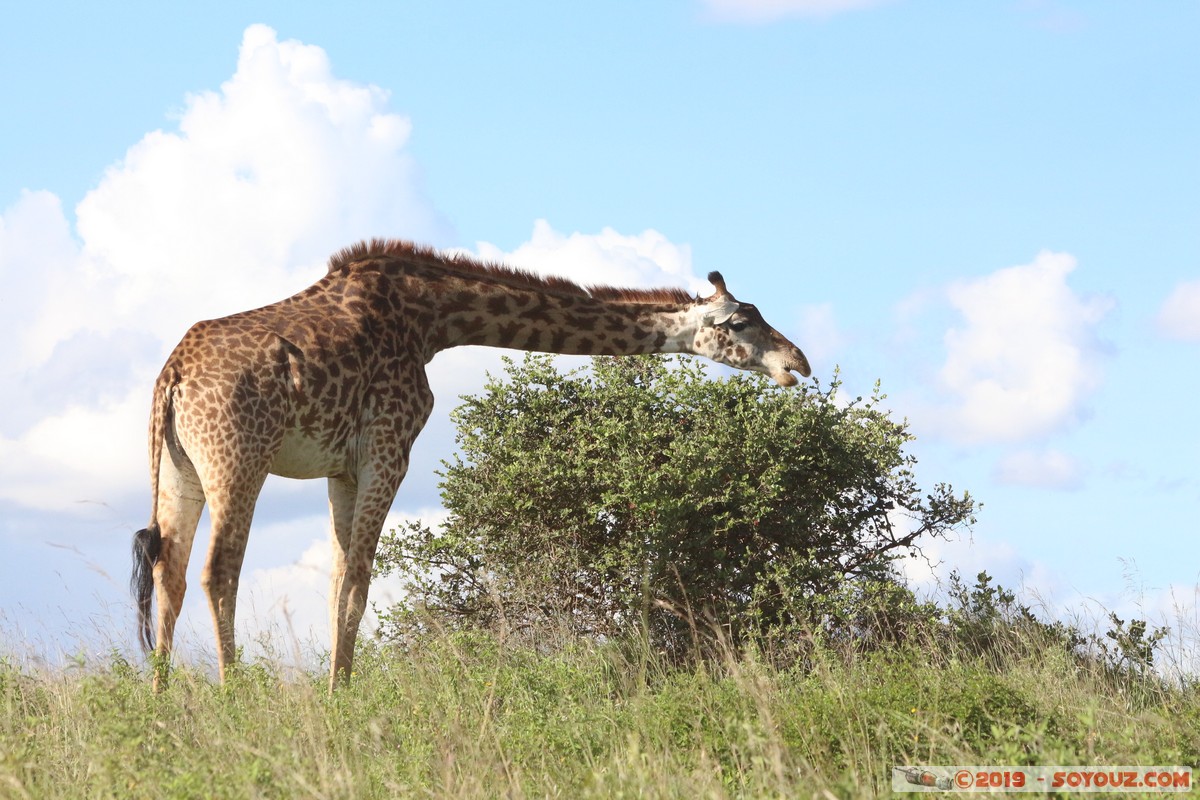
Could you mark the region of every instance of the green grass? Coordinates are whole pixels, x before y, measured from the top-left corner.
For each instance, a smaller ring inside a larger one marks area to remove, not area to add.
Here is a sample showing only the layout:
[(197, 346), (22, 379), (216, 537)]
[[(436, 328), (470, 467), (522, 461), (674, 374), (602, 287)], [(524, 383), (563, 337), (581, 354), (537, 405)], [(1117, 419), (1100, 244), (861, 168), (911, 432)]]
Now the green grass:
[(906, 647), (865, 655), (849, 655), (817, 646), (802, 666), (775, 667), (751, 651), (678, 668), (631, 643), (565, 644), (540, 652), (483, 633), (431, 635), (415, 653), (363, 647), (352, 686), (328, 697), (323, 673), (305, 676), (264, 663), (245, 664), (225, 687), (188, 669), (177, 669), (165, 694), (153, 695), (145, 669), (114, 656), (109, 663), (66, 669), (33, 668), (0, 659), (0, 798), (100, 798), (685, 797), (888, 797), (891, 767), (898, 764), (1197, 764), (1200, 760), (1200, 692), (1195, 685), (1169, 688), (1154, 680), (1124, 677), (1082, 666), (1060, 650), (1009, 656), (1002, 664)]

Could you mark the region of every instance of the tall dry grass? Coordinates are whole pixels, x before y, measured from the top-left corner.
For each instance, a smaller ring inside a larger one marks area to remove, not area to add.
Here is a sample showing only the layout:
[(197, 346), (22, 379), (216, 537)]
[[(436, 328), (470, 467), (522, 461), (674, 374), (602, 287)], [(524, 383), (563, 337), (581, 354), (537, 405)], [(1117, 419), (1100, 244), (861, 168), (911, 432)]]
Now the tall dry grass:
[(811, 640), (803, 658), (784, 663), (768, 648), (721, 646), (709, 658), (676, 664), (638, 642), (518, 641), (485, 632), (430, 633), (403, 651), (365, 644), (351, 686), (329, 697), (322, 672), (302, 672), (266, 657), (242, 665), (226, 686), (216, 685), (204, 670), (177, 668), (165, 694), (151, 693), (145, 668), (116, 655), (63, 668), (34, 664), (11, 657), (0, 660), (0, 798), (122, 797), (137, 798), (649, 797), (888, 797), (893, 766), (908, 764), (1196, 764), (1200, 759), (1200, 693), (1195, 682), (1165, 682), (1153, 675), (1118, 674), (1043, 643), (1016, 639), (986, 656), (916, 638), (896, 647), (863, 654)]

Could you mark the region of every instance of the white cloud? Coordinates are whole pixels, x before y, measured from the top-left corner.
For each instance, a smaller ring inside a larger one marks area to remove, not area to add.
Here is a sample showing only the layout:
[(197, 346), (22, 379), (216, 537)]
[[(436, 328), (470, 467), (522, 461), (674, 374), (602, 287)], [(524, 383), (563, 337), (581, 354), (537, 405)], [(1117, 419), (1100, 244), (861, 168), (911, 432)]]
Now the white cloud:
[(1157, 324), (1162, 334), (1170, 338), (1187, 341), (1200, 341), (1200, 280), (1182, 282), (1176, 285), (1163, 304), (1157, 317)]
[(448, 229), (422, 192), (420, 174), (406, 148), (411, 124), (389, 109), (385, 90), (336, 78), (322, 49), (292, 41), (278, 42), (273, 30), (258, 24), (245, 30), (234, 75), (217, 90), (189, 97), (174, 129), (151, 132), (130, 148), (78, 205), (74, 233), (56, 196), (47, 192), (26, 192), (0, 216), (0, 336), (14, 344), (0, 353), (0, 454), (0, 496), (34, 508), (67, 508), (80, 499), (111, 501), (114, 495), (146, 489), (145, 424), (153, 376), (167, 352), (192, 322), (273, 302), (301, 289), (323, 273), (323, 262), (332, 251), (367, 236), (391, 235), (444, 244)]
[[(309, 543), (298, 558), (289, 563), (249, 570), (242, 578), (239, 588), (238, 639), (243, 642), (255, 641), (267, 634), (277, 638), (279, 631), (286, 631), (289, 637), (307, 645), (327, 648), (330, 640), (328, 625), (328, 597), (331, 566), (331, 544), (327, 537), (307, 539)], [(329, 529), (327, 519), (304, 519), (288, 524), (298, 534)], [(194, 605), (204, 607), (203, 591)], [(261, 539), (266, 531), (254, 530), (255, 539)]]
[(44, 417), (16, 438), (0, 438), (0, 497), (30, 508), (61, 511), (82, 510), (80, 503), (111, 503), (138, 489), (146, 492), (148, 505), (148, 473), (145, 439), (148, 393), (139, 386), (118, 399), (93, 406), (74, 405), (60, 413)]
[(531, 239), (507, 254), (486, 241), (477, 244), (477, 255), (487, 261), (499, 261), (540, 274), (563, 277), (584, 285), (606, 285), (634, 288), (680, 286), (699, 293), (710, 294), (712, 290), (708, 282), (693, 274), (690, 246), (673, 244), (658, 231), (648, 230), (636, 235), (623, 235), (610, 228), (603, 229), (599, 234), (561, 233), (554, 230), (545, 219), (535, 221)]
[(793, 17), (824, 18), (840, 13), (882, 5), (889, 0), (701, 0), (707, 16), (717, 21), (743, 23), (766, 23)]
[(1064, 589), (1060, 576), (1045, 564), (1032, 561), (1018, 553), (1010, 543), (977, 534), (969, 534), (948, 539), (934, 538), (923, 541), (920, 546), (922, 556), (904, 558), (898, 565), (909, 586), (923, 596), (934, 597), (944, 602), (951, 572), (957, 571), (965, 583), (973, 585), (979, 572), (987, 572), (997, 584), (1011, 590), (1021, 588), (1029, 591), (1044, 599), (1058, 596)]
[(1031, 20), (1035, 26), (1048, 31), (1063, 33), (1071, 32), (1079, 30), (1087, 24), (1087, 17), (1079, 11), (1065, 7), (1054, 0), (1022, 0), (1017, 6), (1018, 10), (1025, 13)]
[(433, 241), (444, 239), (446, 228), (422, 193), (415, 164), (405, 149), (411, 127), (408, 119), (387, 110), (387, 93), (379, 88), (337, 79), (322, 48), (291, 41), (278, 42), (272, 29), (256, 24), (245, 31), (235, 74), (218, 91), (189, 96), (176, 131), (150, 133), (128, 151), (78, 207), (78, 225), (86, 256), (118, 283), (117, 313), (135, 314), (164, 329), (270, 302), (300, 289), (322, 274), (321, 266), (331, 251), (364, 237), (386, 235)]
[(1051, 449), (1043, 451), (1022, 450), (1008, 454), (999, 460), (992, 476), (998, 483), (1011, 485), (1064, 490), (1074, 490), (1082, 487), (1083, 479), (1083, 468), (1076, 459), (1057, 450)]
[[(250, 641), (284, 630), (301, 643), (327, 648), (330, 642), (328, 607), (329, 586), (332, 558), (330, 540), (327, 536), (310, 540), (303, 552), (290, 564), (250, 570), (239, 588), (239, 605), (246, 609), (238, 615), (239, 638)], [(368, 610), (359, 634), (368, 636), (379, 626), (374, 607), (386, 609), (403, 598), (403, 584), (396, 575), (372, 581), (368, 597)], [(311, 518), (266, 526), (256, 532), (256, 540), (292, 538), (299, 531), (328, 530), (329, 522), (324, 518)], [(443, 509), (425, 509), (414, 513), (392, 513), (386, 520), (383, 530), (388, 531), (414, 520), (436, 528), (448, 516)]]
[(0, 350), (0, 375), (30, 368), (47, 356), (50, 347), (34, 335), (39, 313), (54, 305), (55, 294), (69, 284), (71, 271), (77, 266), (78, 252), (58, 198), (48, 191), (26, 192), (0, 215), (0, 303), (0, 331), (7, 345)]
[(1075, 259), (1069, 254), (1042, 252), (1029, 264), (1001, 269), (981, 278), (954, 283), (946, 290), (947, 301), (960, 314), (963, 323), (945, 333), (946, 359), (937, 377), (945, 401), (926, 413), (928, 427), (963, 443), (1020, 442), (1045, 436), (1081, 419), (1088, 395), (1100, 385), (1103, 348), (1095, 330), (1113, 305), (1109, 299), (1081, 296), (1068, 285), (1067, 278), (1076, 266)]

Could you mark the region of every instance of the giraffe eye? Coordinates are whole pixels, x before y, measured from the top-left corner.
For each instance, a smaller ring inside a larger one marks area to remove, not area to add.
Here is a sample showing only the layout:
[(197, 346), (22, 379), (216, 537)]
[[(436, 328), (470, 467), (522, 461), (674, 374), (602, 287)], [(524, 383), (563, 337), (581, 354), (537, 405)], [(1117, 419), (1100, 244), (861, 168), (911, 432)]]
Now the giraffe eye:
[(729, 329), (733, 332), (740, 332), (746, 329), (749, 324), (743, 321), (736, 321), (729, 324)]

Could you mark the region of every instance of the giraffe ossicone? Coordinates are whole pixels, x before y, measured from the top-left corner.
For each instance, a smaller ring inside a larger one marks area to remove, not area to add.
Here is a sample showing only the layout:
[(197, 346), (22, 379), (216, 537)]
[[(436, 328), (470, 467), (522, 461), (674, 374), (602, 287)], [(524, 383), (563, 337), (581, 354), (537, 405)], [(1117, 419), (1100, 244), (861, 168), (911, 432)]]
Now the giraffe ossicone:
[(350, 676), (355, 642), (366, 602), (374, 555), (384, 520), (407, 469), (410, 449), (434, 406), (424, 368), (438, 351), (461, 345), (484, 345), (563, 354), (623, 355), (678, 352), (701, 355), (736, 368), (764, 373), (786, 387), (811, 373), (805, 354), (766, 322), (756, 307), (733, 298), (719, 272), (708, 275), (716, 293), (704, 299), (677, 289), (636, 290), (579, 285), (392, 240), (377, 240), (345, 249), (330, 259), (328, 273), (309, 288), (275, 304), (193, 325), (169, 357), (155, 383), (149, 433), (152, 507), (149, 525), (134, 536), (132, 585), (143, 646), (155, 651), (158, 665), (167, 664), (186, 586), (186, 572), (201, 511), (207, 502), (212, 526), (208, 557), (201, 576), (216, 630), (219, 675), (223, 679), (235, 656), (234, 621), (239, 577), (255, 504), (268, 473), (297, 478), (327, 478), (332, 527), (333, 561), (330, 590), (331, 688)]

